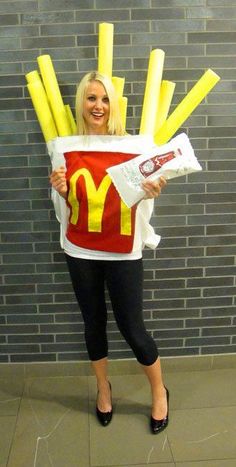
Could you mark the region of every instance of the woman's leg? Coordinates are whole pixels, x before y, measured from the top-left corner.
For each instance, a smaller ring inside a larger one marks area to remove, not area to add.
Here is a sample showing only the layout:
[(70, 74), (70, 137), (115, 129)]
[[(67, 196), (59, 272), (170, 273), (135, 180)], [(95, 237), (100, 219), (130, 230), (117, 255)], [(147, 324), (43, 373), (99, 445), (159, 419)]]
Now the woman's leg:
[(98, 394), (97, 401), (97, 405), (98, 409), (102, 412), (110, 412), (112, 409), (111, 392), (109, 383), (108, 378), (108, 362), (107, 358), (104, 358), (99, 360), (91, 362), (92, 367), (96, 376), (97, 382)]
[(108, 346), (106, 332), (107, 316), (107, 312), (104, 293), (104, 285), (103, 262), (76, 258), (66, 255), (67, 262), (74, 290), (83, 318), (85, 326), (85, 340), (92, 367), (96, 375), (98, 391), (98, 397), (97, 404), (100, 411), (107, 412), (111, 410), (111, 402), (110, 389), (107, 378), (107, 360)]
[(143, 273), (142, 260), (128, 260), (126, 261), (115, 261), (111, 264), (107, 264), (106, 274), (105, 276), (115, 318), (120, 331), (127, 342), (133, 351), (139, 363), (143, 365), (150, 365), (154, 363), (158, 356), (158, 351), (154, 340), (145, 327), (143, 316)]
[(115, 317), (119, 328), (122, 334), (132, 349), (138, 361), (141, 365), (150, 383), (152, 395), (152, 417), (158, 420), (163, 419), (167, 413), (167, 404), (166, 391), (163, 383), (160, 360), (158, 357), (158, 351), (154, 339), (146, 330), (143, 318), (143, 305), (142, 301), (143, 279), (143, 273), (142, 260), (113, 262), (106, 271), (106, 279)]
[(167, 414), (168, 409), (167, 404), (167, 399), (166, 390), (163, 382), (162, 375), (160, 359), (158, 358), (155, 363), (149, 366), (141, 365), (150, 383), (152, 395), (152, 417), (157, 420), (160, 420), (165, 418)]
[(107, 357), (108, 352), (108, 348), (106, 332), (107, 318), (107, 312), (104, 293), (104, 287), (103, 264), (97, 261), (74, 258), (66, 255), (67, 262), (75, 294), (83, 317), (85, 328), (85, 340), (90, 360), (99, 360)]

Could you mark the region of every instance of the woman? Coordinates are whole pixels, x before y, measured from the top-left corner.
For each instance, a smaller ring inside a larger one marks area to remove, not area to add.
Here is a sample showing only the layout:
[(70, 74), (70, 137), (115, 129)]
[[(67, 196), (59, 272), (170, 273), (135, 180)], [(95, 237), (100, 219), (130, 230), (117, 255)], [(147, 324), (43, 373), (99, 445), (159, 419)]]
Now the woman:
[[(104, 282), (107, 285), (116, 321), (123, 336), (132, 349), (149, 380), (152, 393), (152, 408), (150, 420), (151, 431), (155, 434), (163, 430), (168, 424), (168, 391), (163, 384), (160, 361), (154, 340), (147, 332), (144, 325), (142, 313), (142, 242), (137, 240), (140, 227), (137, 221), (133, 232), (124, 232), (119, 241), (114, 241), (114, 236), (109, 229), (114, 229), (114, 223), (121, 200), (110, 180), (105, 177), (108, 186), (104, 190), (115, 200), (108, 203), (103, 198), (103, 209), (108, 211), (100, 229), (97, 227), (99, 203), (96, 207), (98, 193), (103, 183), (100, 178), (95, 189), (89, 172), (94, 169), (93, 176), (98, 176), (101, 160), (107, 161), (108, 153), (98, 153), (90, 152), (80, 155), (69, 152), (65, 154), (67, 170), (61, 166), (52, 172), (50, 179), (53, 188), (66, 200), (71, 212), (65, 242), (65, 254), (74, 290), (85, 322), (85, 337), (88, 353), (96, 376), (98, 389), (96, 411), (98, 419), (103, 426), (107, 426), (112, 418), (112, 403), (111, 386), (108, 380), (107, 369), (107, 360), (108, 348), (106, 334), (107, 315), (104, 294)], [(78, 87), (76, 97), (76, 112), (78, 135), (101, 136), (125, 136), (125, 131), (121, 123), (117, 98), (111, 80), (93, 71), (85, 76)], [(145, 199), (159, 196), (166, 182), (162, 177), (158, 182), (144, 181)], [(89, 212), (91, 222), (89, 232), (83, 233), (83, 209)], [(113, 156), (118, 164), (124, 155), (118, 153)], [(91, 199), (86, 191), (89, 186), (95, 193)], [(138, 216), (139, 206), (135, 206), (131, 216)], [(73, 166), (76, 160), (81, 164), (78, 168)], [(81, 163), (82, 158), (85, 162)], [(82, 165), (86, 162), (87, 166)]]

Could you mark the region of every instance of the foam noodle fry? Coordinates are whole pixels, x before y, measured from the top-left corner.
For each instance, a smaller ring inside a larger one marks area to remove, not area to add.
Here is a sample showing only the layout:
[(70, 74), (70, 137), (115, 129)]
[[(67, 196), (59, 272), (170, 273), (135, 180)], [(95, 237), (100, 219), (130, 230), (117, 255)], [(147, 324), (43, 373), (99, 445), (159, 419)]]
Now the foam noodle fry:
[(119, 106), (121, 118), (124, 129), (126, 128), (126, 123), (127, 109), (128, 101), (127, 97), (119, 97), (118, 102), (119, 100)]
[(36, 80), (29, 83), (28, 82), (27, 87), (32, 100), (35, 111), (46, 142), (51, 140), (58, 136), (57, 130), (55, 125), (46, 94), (41, 80)]
[(175, 133), (200, 103), (216, 84), (220, 79), (218, 75), (210, 69), (208, 69), (180, 103), (163, 125), (157, 133), (154, 138), (156, 144), (158, 145), (165, 144)]
[(150, 54), (146, 84), (143, 104), (141, 120), (140, 129), (140, 134), (154, 134), (156, 117), (158, 106), (160, 90), (164, 61), (165, 54), (163, 50), (159, 49), (154, 49)]
[(72, 135), (76, 135), (77, 133), (77, 128), (75, 120), (69, 104), (66, 104), (65, 107), (67, 114), (68, 119), (70, 124), (71, 130)]
[(49, 55), (43, 55), (38, 57), (38, 62), (41, 74), (50, 105), (54, 118), (57, 128), (59, 136), (66, 136), (71, 135), (71, 130), (69, 122), (67, 116), (66, 110), (64, 106), (60, 91), (57, 80), (53, 65), (51, 59)]
[(98, 50), (98, 70), (101, 74), (109, 77), (110, 79), (112, 76), (113, 51), (113, 41), (114, 25), (110, 23), (100, 23), (99, 26)]
[(37, 70), (34, 70), (34, 71), (27, 73), (25, 76), (28, 83), (33, 82), (39, 80), (41, 80), (40, 76)]
[(154, 133), (156, 134), (157, 132), (161, 127), (164, 123), (168, 115), (169, 110), (171, 103), (175, 87), (176, 84), (173, 82), (165, 80), (163, 80), (161, 84), (160, 93), (159, 103), (157, 111), (156, 119), (155, 124), (155, 129)]
[(123, 95), (125, 80), (125, 78), (117, 77), (112, 77), (112, 82), (115, 89), (116, 93), (118, 97), (122, 97)]

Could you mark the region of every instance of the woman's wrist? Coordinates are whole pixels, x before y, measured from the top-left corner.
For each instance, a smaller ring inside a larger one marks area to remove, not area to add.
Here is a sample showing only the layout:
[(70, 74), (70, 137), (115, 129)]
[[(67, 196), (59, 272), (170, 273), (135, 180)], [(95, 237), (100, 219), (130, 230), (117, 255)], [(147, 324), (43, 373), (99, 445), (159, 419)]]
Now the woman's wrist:
[(63, 197), (66, 201), (67, 197), (67, 192), (64, 192), (60, 193), (58, 192), (61, 197)]

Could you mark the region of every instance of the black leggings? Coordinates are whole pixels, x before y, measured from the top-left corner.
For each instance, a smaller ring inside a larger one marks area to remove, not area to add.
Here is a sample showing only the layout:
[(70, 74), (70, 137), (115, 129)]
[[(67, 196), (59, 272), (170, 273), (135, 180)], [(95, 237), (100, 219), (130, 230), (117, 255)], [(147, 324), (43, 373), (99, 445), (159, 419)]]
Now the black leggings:
[(146, 365), (150, 365), (154, 363), (158, 357), (158, 351), (155, 342), (149, 333), (146, 331), (143, 319), (142, 306), (143, 272), (142, 259), (136, 260), (123, 260), (119, 261), (93, 260), (82, 259), (76, 258), (66, 255), (67, 262), (73, 286), (78, 303), (82, 313), (85, 325), (85, 340), (90, 360), (95, 361), (108, 356), (108, 345), (106, 333), (107, 317), (107, 311), (104, 288), (106, 283), (111, 301), (114, 314), (119, 330), (133, 351), (139, 363)]

